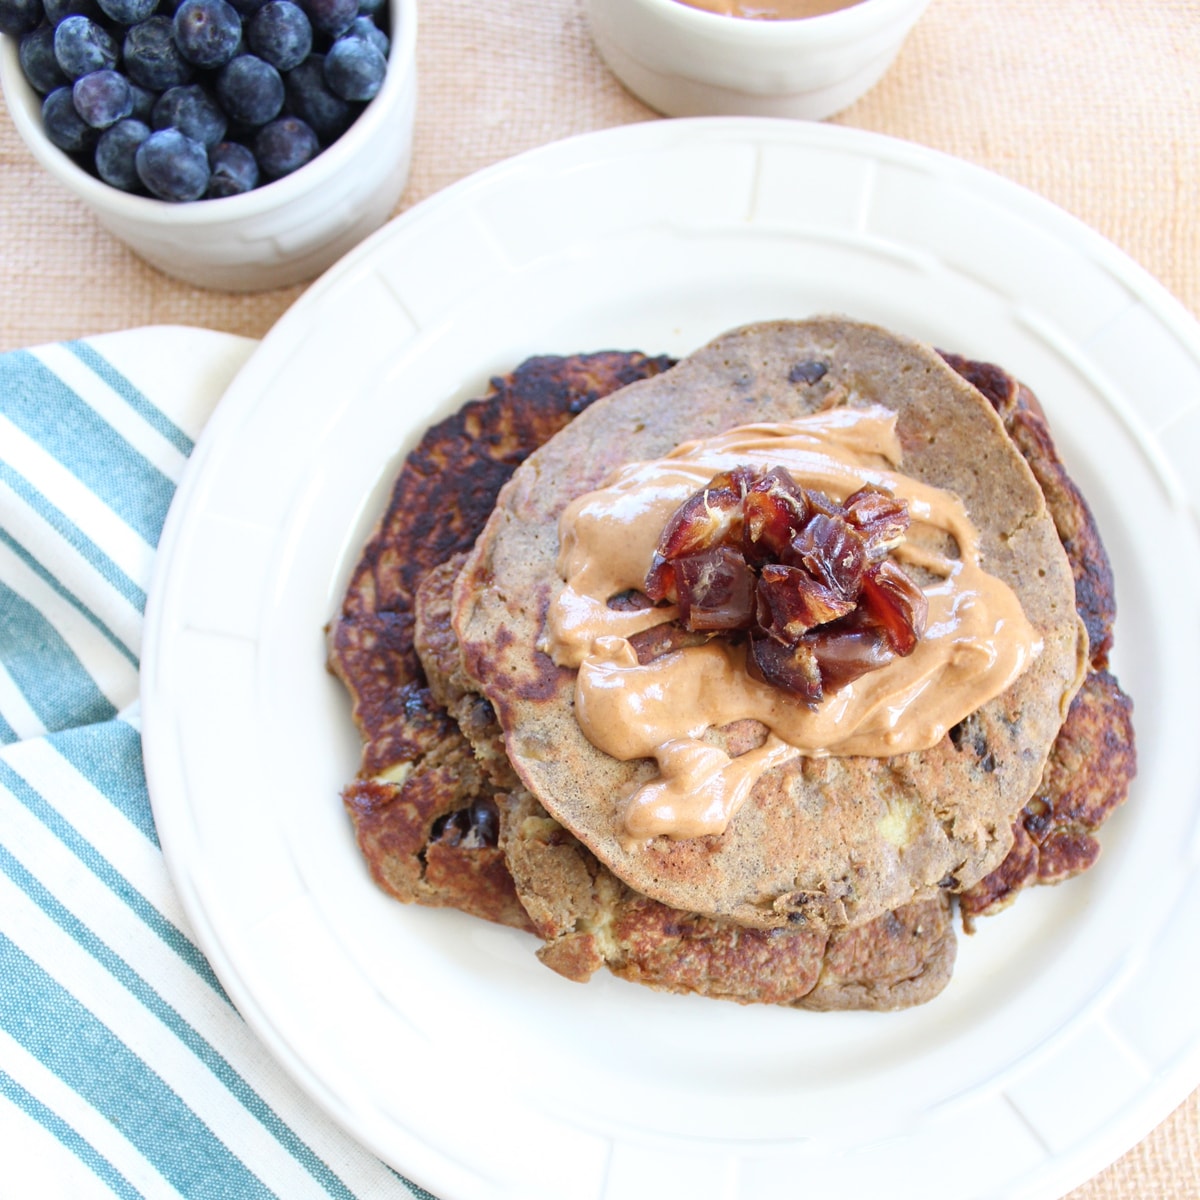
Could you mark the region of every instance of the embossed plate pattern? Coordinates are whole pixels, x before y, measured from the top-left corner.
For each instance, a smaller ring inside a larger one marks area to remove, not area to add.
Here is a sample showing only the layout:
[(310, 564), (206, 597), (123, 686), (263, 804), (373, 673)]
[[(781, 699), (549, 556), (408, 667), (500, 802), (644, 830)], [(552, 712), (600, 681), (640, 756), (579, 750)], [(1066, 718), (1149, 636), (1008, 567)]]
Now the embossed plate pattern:
[[(1200, 1081), (1200, 969), (1194, 951), (1200, 916), (1196, 668), (1200, 667), (1199, 589), (1200, 330), (1181, 306), (1109, 243), (1039, 198), (981, 170), (915, 146), (840, 127), (759, 120), (650, 122), (558, 143), (486, 170), (407, 212), (334, 268), (278, 323), (228, 391), (198, 446), (164, 534), (147, 627), (143, 682), (146, 763), (161, 839), (196, 933), (238, 1007), (297, 1081), (377, 1154), (445, 1200), (514, 1196), (577, 1200), (731, 1200), (836, 1186), (841, 1194), (1056, 1197), (1141, 1137)], [(370, 884), (337, 799), (358, 758), (344, 695), (323, 669), (323, 631), (398, 460), (423, 428), (528, 354), (622, 347), (683, 354), (722, 330), (755, 319), (840, 311), (1009, 367), (1040, 394), (1070, 468), (1092, 502), (1118, 572), (1117, 670), (1135, 705), (1142, 767), (1131, 802), (1109, 825), (1100, 866), (1069, 886), (1028, 895), (962, 945), (954, 982), (932, 1005), (900, 1014), (807, 1014), (656, 994), (606, 977), (573, 986), (538, 965), (527, 937), (451, 913), (397, 906)]]

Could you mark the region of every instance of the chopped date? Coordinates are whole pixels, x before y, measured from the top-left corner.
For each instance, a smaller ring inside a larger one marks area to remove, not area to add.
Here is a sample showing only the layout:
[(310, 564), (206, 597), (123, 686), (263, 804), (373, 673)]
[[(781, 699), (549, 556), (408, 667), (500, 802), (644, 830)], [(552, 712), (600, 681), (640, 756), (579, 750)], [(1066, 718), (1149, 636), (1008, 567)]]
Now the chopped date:
[(820, 665), (810, 642), (802, 641), (794, 646), (786, 646), (768, 637), (752, 637), (746, 660), (747, 670), (751, 677), (786, 691), (812, 704), (817, 703), (823, 696), (824, 687)]
[(883, 560), (864, 575), (862, 591), (863, 609), (882, 627), (896, 653), (904, 657), (911, 653), (926, 625), (928, 602), (924, 593), (893, 560)]
[(868, 559), (879, 562), (904, 539), (910, 524), (910, 519), (907, 504), (887, 491), (868, 484), (849, 496), (844, 504), (846, 520), (861, 533)]
[(844, 518), (817, 512), (792, 540), (785, 553), (784, 560), (802, 567), (828, 590), (843, 597), (853, 598), (858, 594), (867, 562), (867, 555), (864, 539)]
[(715, 477), (680, 506), (665, 526), (643, 588), (650, 602), (678, 604), (680, 627), (691, 632), (748, 638), (747, 669), (751, 675), (815, 705), (826, 693), (913, 651), (925, 630), (928, 604), (924, 593), (888, 554), (905, 538), (910, 521), (907, 503), (879, 486), (864, 486), (841, 503), (821, 491), (802, 487), (783, 466), (760, 473), (742, 465)]
[(671, 561), (741, 539), (743, 515), (742, 503), (743, 495), (736, 482), (727, 475), (718, 475), (709, 485), (689, 497), (673, 516), (664, 529), (654, 563), (645, 583), (645, 593), (656, 602), (664, 600), (677, 602), (675, 571), (667, 566)]
[(675, 564), (680, 608), (680, 618), (685, 627), (694, 631), (728, 631), (748, 628), (755, 615), (755, 576), (739, 551), (727, 546), (719, 547), (679, 559)]
[(810, 630), (848, 615), (857, 606), (854, 598), (845, 596), (815, 579), (801, 568), (769, 563), (763, 566), (758, 581), (757, 593), (759, 602), (757, 614), (759, 628), (781, 644), (794, 645)]
[[(655, 553), (650, 570), (647, 575), (643, 585), (643, 592), (651, 602), (656, 604), (661, 602), (678, 603), (675, 563), (668, 560), (659, 553)], [(608, 606), (616, 607), (611, 599)]]
[(747, 491), (744, 498), (743, 549), (748, 560), (759, 563), (779, 559), (795, 536), (800, 532), (812, 511), (806, 491), (798, 485), (785, 468), (776, 467), (754, 481)]
[(818, 663), (823, 684), (827, 688), (835, 690), (870, 672), (885, 666), (897, 657), (884, 631), (877, 627), (844, 625), (840, 627), (832, 626), (813, 639), (812, 648)]
[(631, 588), (608, 598), (607, 607), (613, 611), (624, 612), (642, 611), (654, 606), (644, 592)]

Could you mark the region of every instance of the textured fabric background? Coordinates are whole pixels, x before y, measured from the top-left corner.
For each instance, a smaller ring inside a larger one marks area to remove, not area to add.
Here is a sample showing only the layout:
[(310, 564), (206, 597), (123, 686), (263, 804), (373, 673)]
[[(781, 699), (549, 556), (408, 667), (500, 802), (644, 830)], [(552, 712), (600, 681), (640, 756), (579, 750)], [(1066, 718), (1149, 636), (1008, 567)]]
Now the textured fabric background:
[[(1194, 0), (934, 0), (889, 74), (868, 96), (834, 120), (925, 144), (976, 163), (1033, 189), (1096, 228), (1161, 280), (1195, 315), (1200, 313), (1200, 10)], [(485, 4), (421, 0), (418, 57), (421, 79), (413, 173), (401, 209), (469, 173), (519, 151), (579, 132), (656, 117), (622, 90), (599, 61), (588, 40), (579, 0), (494, 0)], [(24, 148), (5, 113), (0, 112), (0, 350), (152, 323), (181, 323), (261, 337), (300, 293), (301, 287), (244, 297), (199, 291), (161, 276), (114, 240), (40, 169)], [(1198, 1092), (1127, 1156), (1071, 1195), (1071, 1200), (1193, 1200), (1200, 1195), (1200, 1099)]]
[[(835, 121), (909, 139), (968, 159), (1032, 188), (1098, 229), (1158, 277), (1192, 312), (1200, 314), (1200, 10), (1193, 0), (934, 0), (883, 82)], [(420, 94), (413, 173), (400, 207), (406, 207), (468, 173), (512, 154), (573, 133), (655, 117), (611, 77), (590, 46), (579, 0), (490, 0), (484, 3), (420, 0)], [(200, 292), (159, 275), (113, 239), (33, 161), (0, 111), (0, 350), (150, 323), (188, 323), (260, 337), (301, 292), (298, 287), (250, 297)]]

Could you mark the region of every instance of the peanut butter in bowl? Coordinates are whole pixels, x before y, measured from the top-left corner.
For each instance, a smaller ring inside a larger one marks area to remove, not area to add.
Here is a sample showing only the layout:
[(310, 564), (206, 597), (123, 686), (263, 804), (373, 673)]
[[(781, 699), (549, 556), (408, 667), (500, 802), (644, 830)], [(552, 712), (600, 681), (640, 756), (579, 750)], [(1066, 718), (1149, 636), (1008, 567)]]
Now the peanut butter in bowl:
[(862, 2), (862, 0), (676, 0), (692, 7), (727, 16), (768, 20), (793, 20), (825, 15), (848, 8)]
[(822, 120), (846, 108), (871, 88), (886, 72), (930, 0), (584, 0), (592, 38), (604, 62), (634, 95), (667, 116), (728, 115), (767, 116)]

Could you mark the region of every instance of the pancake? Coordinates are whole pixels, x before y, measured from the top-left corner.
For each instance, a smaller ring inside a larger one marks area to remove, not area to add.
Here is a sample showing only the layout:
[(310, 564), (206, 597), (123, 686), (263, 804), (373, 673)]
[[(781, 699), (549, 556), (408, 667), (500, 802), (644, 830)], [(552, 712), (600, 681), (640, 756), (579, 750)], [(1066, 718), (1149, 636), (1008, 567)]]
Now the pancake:
[(431, 699), (412, 642), (414, 596), (421, 577), (431, 568), (471, 546), (490, 513), (499, 490), (525, 456), (601, 396), (669, 368), (673, 360), (636, 353), (604, 352), (530, 358), (509, 374), (492, 380), (487, 394), (430, 427), (407, 458), (393, 486), (388, 503), (352, 571), (339, 614), (327, 631), (328, 666), (351, 694), (352, 715), (363, 741), (359, 775), (342, 794), (365, 860), (377, 884), (400, 901), (458, 908), (480, 917), (520, 928), (531, 928), (498, 847), (498, 819), (485, 776), (459, 726)]
[(1126, 799), (1138, 765), (1130, 699), (1107, 669), (1116, 611), (1112, 569), (1091, 509), (1058, 456), (1045, 415), (1034, 393), (995, 364), (973, 361), (942, 351), (942, 357), (989, 400), (1037, 480), (1072, 570), (1078, 612), (1089, 635), (1089, 672), (1057, 737), (1041, 781), (1014, 823), (1014, 845), (1000, 866), (960, 896), (960, 910), (965, 928), (973, 930), (975, 917), (996, 914), (1011, 905), (1025, 886), (1060, 883), (1093, 866), (1101, 854), (1098, 829)]
[[(763, 929), (802, 924), (821, 930), (858, 926), (908, 904), (968, 889), (997, 868), (1013, 844), (1013, 824), (1042, 776), (1045, 761), (1083, 674), (1088, 640), (1075, 610), (1075, 582), (1040, 488), (991, 406), (930, 349), (875, 328), (833, 318), (752, 326), (726, 334), (659, 377), (633, 385), (594, 405), (527, 460), (505, 487), (456, 584), (454, 623), (468, 677), (497, 712), (507, 754), (523, 786), (631, 890), (677, 910)], [(538, 648), (550, 600), (563, 585), (557, 571), (558, 516), (571, 499), (600, 485), (615, 466), (662, 456), (683, 442), (753, 421), (789, 420), (837, 403), (884, 405), (897, 413), (905, 474), (959, 495), (980, 532), (984, 566), (1013, 589), (1042, 642), (1042, 652), (1010, 688), (972, 716), (987, 753), (965, 752), (948, 736), (929, 750), (884, 758), (797, 758), (765, 774), (723, 835), (632, 844), (622, 836), (625, 799), (654, 772), (646, 761), (621, 762), (599, 751), (583, 735), (573, 713), (575, 672), (554, 665)]]
[[(365, 550), (343, 604), (341, 652), (331, 638), (331, 664), (348, 683), (364, 738), (364, 762), (383, 763), (375, 775), (366, 769), (342, 793), (367, 863), (379, 884), (400, 900), (449, 907), (539, 933), (541, 961), (568, 978), (582, 981), (602, 965), (628, 980), (659, 989), (817, 1009), (894, 1009), (929, 1000), (947, 984), (954, 961), (954, 941), (948, 893), (830, 935), (805, 925), (761, 932), (671, 909), (624, 886), (521, 787), (508, 761), (491, 707), (461, 675), (461, 657), (449, 626), (448, 591), (458, 560), (421, 575), (444, 551), (416, 538), (407, 515), (417, 486), (424, 509), (453, 512), (460, 545), (474, 541), (492, 507), (485, 490), (461, 486), (479, 455), (502, 443), (511, 459), (531, 452), (551, 421), (533, 419), (529, 412), (569, 414), (631, 371), (657, 369), (662, 360), (606, 355), (535, 359), (493, 383), (490, 395), (430, 430), (398, 479), (388, 511)], [(1076, 603), (1090, 633), (1093, 671), (1074, 700), (1037, 789), (1014, 824), (1016, 843), (998, 868), (958, 898), (965, 925), (1008, 906), (1025, 886), (1060, 881), (1093, 864), (1100, 851), (1095, 829), (1124, 798), (1135, 764), (1128, 700), (1104, 668), (1112, 636), (1112, 574), (1091, 514), (1058, 458), (1035, 397), (999, 367), (942, 355), (990, 400), (1037, 477), (1076, 580)], [(387, 730), (389, 692), (372, 681), (391, 678), (403, 681), (402, 740), (423, 750), (388, 764), (385, 738), (372, 747), (368, 730)], [(380, 564), (412, 564), (405, 588), (376, 587)], [(954, 731), (960, 747), (984, 759), (987, 749), (970, 720)], [(375, 635), (374, 604), (407, 634), (403, 644)], [(413, 653), (413, 616), (429, 686)], [(450, 676), (457, 676), (450, 713), (441, 702)]]
[[(549, 911), (570, 924), (548, 920), (536, 929), (545, 940), (537, 955), (546, 966), (570, 979), (583, 982), (602, 966), (618, 977), (653, 989), (749, 1003), (768, 1003), (815, 1010), (895, 1010), (928, 1002), (946, 986), (952, 974), (956, 948), (950, 896), (943, 895), (898, 909), (852, 929), (822, 930), (808, 925), (756, 930), (725, 920), (675, 910), (633, 891), (621, 883), (522, 789), (501, 801), (504, 852), (524, 902), (543, 895), (559, 898)], [(533, 912), (546, 911), (530, 902)]]
[(977, 916), (996, 914), (1012, 904), (1022, 889), (1033, 884), (1058, 884), (1092, 867), (1100, 856), (1099, 828), (1125, 800), (1137, 767), (1131, 703), (1107, 669), (1092, 669), (1076, 695), (1055, 744), (1041, 782), (1013, 825), (1014, 845), (1000, 866), (959, 896), (963, 925), (970, 931)]
[(1031, 469), (1046, 500), (1048, 510), (1071, 567), (1075, 588), (1075, 605), (1088, 634), (1090, 665), (1097, 670), (1105, 669), (1112, 644), (1116, 605), (1111, 565), (1090, 508), (1059, 457), (1045, 415), (1033, 391), (995, 364), (969, 360), (956, 354), (939, 351), (942, 357), (960, 376), (976, 387), (998, 413), (1010, 438)]
[(492, 785), (490, 796), (499, 813), (499, 842), (517, 894), (543, 944), (537, 956), (547, 966), (572, 981), (584, 982), (603, 966), (621, 978), (660, 990), (701, 995), (744, 1003), (773, 1003), (803, 1008), (893, 1010), (929, 1001), (949, 983), (956, 952), (950, 898), (945, 895), (889, 913), (856, 929), (830, 932), (802, 926), (763, 931), (676, 910), (640, 895), (619, 881), (520, 785), (504, 752), (502, 734), (486, 703), (468, 687), (450, 620), (451, 587), (461, 565), (461, 556), (427, 574), (417, 593), (415, 640), (432, 694), (464, 728)]

